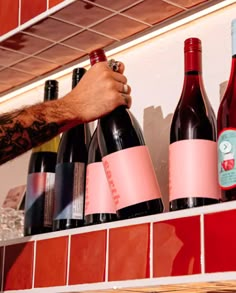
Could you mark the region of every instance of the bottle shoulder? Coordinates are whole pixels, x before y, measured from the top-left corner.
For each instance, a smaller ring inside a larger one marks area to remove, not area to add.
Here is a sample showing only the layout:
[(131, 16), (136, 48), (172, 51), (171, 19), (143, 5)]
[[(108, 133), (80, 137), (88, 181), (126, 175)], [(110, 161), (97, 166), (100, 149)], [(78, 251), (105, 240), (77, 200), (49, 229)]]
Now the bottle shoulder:
[(215, 141), (216, 139), (216, 117), (213, 109), (210, 103), (206, 94), (203, 86), (197, 82), (191, 87), (189, 83), (188, 86), (184, 87), (179, 101), (172, 118), (170, 136), (171, 143), (179, 140), (186, 139), (207, 139)]
[(55, 171), (56, 162), (57, 154), (56, 152), (41, 151), (39, 152), (32, 152), (29, 162), (28, 171), (29, 175), (31, 173), (49, 172), (54, 173)]

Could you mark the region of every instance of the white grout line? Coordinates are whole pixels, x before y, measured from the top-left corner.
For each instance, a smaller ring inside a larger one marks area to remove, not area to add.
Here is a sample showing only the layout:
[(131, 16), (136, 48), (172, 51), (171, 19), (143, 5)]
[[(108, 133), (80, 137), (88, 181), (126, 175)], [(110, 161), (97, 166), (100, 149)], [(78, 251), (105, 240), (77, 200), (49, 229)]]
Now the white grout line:
[(71, 246), (71, 235), (69, 235), (68, 238), (68, 244), (67, 259), (67, 264), (66, 279), (66, 285), (69, 285), (69, 281), (70, 267), (70, 262)]
[(35, 279), (36, 263), (36, 255), (37, 245), (37, 241), (34, 241), (33, 256), (33, 265), (32, 280), (32, 288), (36, 287), (35, 286)]
[(106, 238), (106, 248), (105, 263), (105, 282), (108, 282), (109, 272), (109, 243), (110, 233), (110, 229), (107, 229)]
[(3, 249), (2, 264), (2, 275), (1, 273), (2, 277), (1, 275), (2, 280), (1, 287), (1, 292), (3, 292), (4, 286), (4, 276), (5, 278), (4, 274), (5, 262), (5, 255), (6, 251), (5, 253), (6, 248), (4, 245)]
[(200, 257), (201, 273), (204, 274), (205, 274), (205, 237), (204, 220), (204, 214), (201, 214), (200, 219)]
[(21, 22), (21, 5), (22, 7), (21, 2), (23, 0), (19, 0), (18, 4), (19, 2), (18, 15), (18, 26), (20, 26)]
[(149, 264), (150, 274), (150, 278), (153, 278), (153, 258), (154, 260), (153, 256), (154, 244), (153, 234), (154, 236), (153, 229), (154, 224), (152, 222), (150, 225), (150, 232), (149, 236), (150, 234), (149, 249), (150, 249), (149, 256)]
[(176, 3), (169, 0), (163, 0), (163, 2), (165, 2), (173, 6), (180, 8), (184, 10), (189, 10), (183, 6), (180, 5)]
[(49, 7), (49, 0), (47, 0), (46, 4), (46, 8), (48, 11)]

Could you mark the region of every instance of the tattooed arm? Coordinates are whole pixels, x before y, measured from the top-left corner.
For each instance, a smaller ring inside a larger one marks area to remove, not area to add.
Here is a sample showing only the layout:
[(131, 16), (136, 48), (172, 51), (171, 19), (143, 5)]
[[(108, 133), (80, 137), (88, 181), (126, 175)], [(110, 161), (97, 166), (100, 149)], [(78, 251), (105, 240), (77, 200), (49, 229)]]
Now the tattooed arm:
[(121, 62), (120, 72), (115, 72), (111, 71), (106, 62), (101, 62), (96, 64), (89, 69), (75, 88), (64, 97), (58, 100), (50, 101), (27, 107), (23, 109), (0, 115), (0, 165), (22, 154), (32, 148), (46, 142), (60, 133), (67, 130), (72, 127), (81, 123), (92, 121), (108, 113), (113, 110), (118, 106), (123, 105), (130, 107), (131, 103), (130, 90), (128, 86), (128, 91), (124, 94), (124, 86), (127, 82), (126, 78), (123, 74), (124, 66)]

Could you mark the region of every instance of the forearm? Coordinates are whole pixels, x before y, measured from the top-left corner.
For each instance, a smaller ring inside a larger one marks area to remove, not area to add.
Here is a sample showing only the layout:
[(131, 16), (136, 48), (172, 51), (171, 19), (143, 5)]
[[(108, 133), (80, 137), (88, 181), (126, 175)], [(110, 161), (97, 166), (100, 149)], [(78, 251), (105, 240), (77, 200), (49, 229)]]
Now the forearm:
[(39, 145), (47, 141), (81, 121), (73, 121), (73, 115), (67, 107), (63, 100), (53, 101), (38, 104), (5, 114), (0, 115), (0, 165), (20, 155), (34, 147)]

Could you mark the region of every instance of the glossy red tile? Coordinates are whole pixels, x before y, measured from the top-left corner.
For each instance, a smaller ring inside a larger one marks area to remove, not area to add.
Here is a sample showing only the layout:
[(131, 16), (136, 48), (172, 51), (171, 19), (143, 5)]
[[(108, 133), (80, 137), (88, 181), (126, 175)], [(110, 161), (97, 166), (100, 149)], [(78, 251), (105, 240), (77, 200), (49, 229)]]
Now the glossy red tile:
[(204, 226), (205, 248), (205, 269), (206, 273), (232, 271), (236, 271), (236, 252), (235, 247), (236, 237), (235, 230), (236, 214), (236, 210), (229, 211), (221, 212), (205, 215), (204, 218)]
[(42, 13), (47, 10), (47, 0), (33, 0), (35, 1), (29, 0), (21, 0), (21, 24), (22, 24), (28, 21)]
[(65, 0), (49, 0), (49, 8), (51, 8), (55, 6), (64, 1)]
[(117, 39), (121, 40), (145, 29), (149, 26), (144, 24), (128, 18), (121, 15), (116, 15), (92, 27), (93, 30), (97, 31)]
[(0, 48), (0, 65), (4, 66), (8, 66), (19, 61), (20, 60), (26, 57), (27, 55), (19, 53), (15, 51), (15, 52), (2, 48)]
[(54, 46), (44, 51), (37, 55), (38, 56), (49, 61), (54, 62), (58, 64), (66, 64), (79, 58), (86, 55), (86, 53), (82, 51), (78, 50), (72, 49), (68, 47), (58, 44), (59, 45), (54, 45)]
[(201, 273), (200, 259), (201, 257), (200, 244), (201, 240), (200, 231), (200, 216), (189, 217), (176, 219), (154, 223), (153, 232), (153, 271), (154, 277), (160, 277), (175, 276), (197, 274)]
[(19, 0), (14, 0), (8, 1), (4, 0), (0, 0), (0, 18), (1, 22), (0, 29), (0, 36), (14, 29), (18, 26), (18, 18), (19, 12), (18, 14), (19, 8)]
[(0, 46), (17, 51), (18, 53), (33, 54), (46, 48), (53, 44), (53, 42), (42, 39), (35, 37), (22, 33), (18, 33), (13, 36), (7, 39), (0, 43)]
[[(83, 26), (87, 27), (98, 21), (105, 18), (112, 14), (113, 13), (109, 11), (102, 8), (96, 7), (95, 5), (89, 4), (83, 1), (75, 1), (75, 2), (71, 4), (59, 11), (54, 14), (53, 15), (53, 16), (63, 20)], [(74, 12), (76, 11), (77, 13)]]
[(36, 252), (35, 277), (35, 287), (42, 287), (61, 286), (66, 285), (67, 266), (68, 246), (68, 237), (60, 237), (44, 240), (37, 241)]
[(34, 242), (25, 243), (17, 244), (6, 246), (5, 251), (4, 279), (4, 283), (3, 286), (4, 290), (19, 290), (28, 289), (32, 288), (33, 261), (34, 249)]
[(127, 280), (149, 278), (149, 255), (150, 227), (148, 223), (147, 224), (143, 224), (124, 227), (111, 229), (109, 233), (109, 249), (108, 276), (108, 280), (111, 281)]
[(205, 2), (208, 2), (208, 0), (174, 0), (173, 2), (177, 4), (186, 8), (190, 8), (197, 5), (201, 4)]
[(89, 31), (86, 30), (70, 38), (63, 42), (64, 43), (68, 45), (85, 51), (88, 53), (89, 53), (93, 50), (98, 48), (102, 48), (111, 44), (115, 41), (114, 40), (103, 36), (93, 32)]
[(98, 231), (80, 234), (71, 236), (71, 247), (70, 258), (69, 281), (69, 285), (88, 283), (105, 282), (105, 272), (106, 250), (106, 230), (101, 230), (103, 231)]
[(59, 67), (60, 67), (60, 65), (39, 59), (32, 57), (27, 59), (26, 59), (23, 61), (18, 63), (11, 67), (11, 68), (16, 69), (38, 76), (45, 74)]
[(20, 71), (9, 68), (5, 68), (0, 71), (0, 80), (3, 84), (7, 84), (12, 87), (20, 84), (24, 84), (24, 83), (29, 81), (36, 77), (33, 75), (21, 72)]
[(59, 41), (75, 33), (80, 31), (81, 29), (80, 27), (68, 24), (64, 22), (50, 18), (47, 18), (42, 21), (41, 21), (27, 29), (24, 31), (35, 35), (37, 38), (37, 36), (41, 37), (46, 38), (52, 41)]
[(155, 24), (181, 12), (185, 10), (178, 7), (168, 3), (161, 0), (146, 0), (129, 9), (125, 10), (123, 13), (130, 16), (148, 23), (151, 24)]

